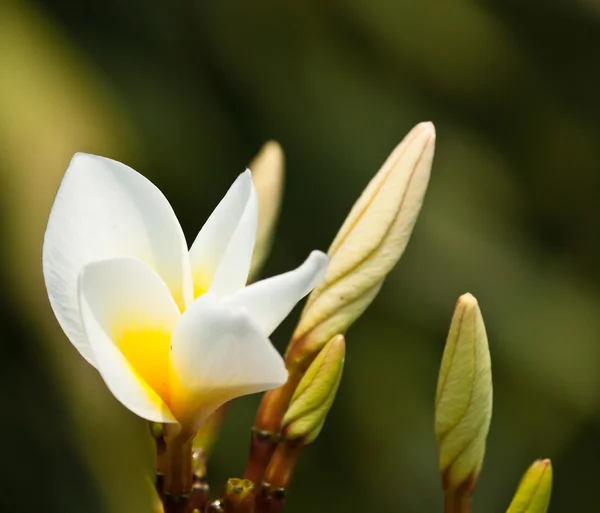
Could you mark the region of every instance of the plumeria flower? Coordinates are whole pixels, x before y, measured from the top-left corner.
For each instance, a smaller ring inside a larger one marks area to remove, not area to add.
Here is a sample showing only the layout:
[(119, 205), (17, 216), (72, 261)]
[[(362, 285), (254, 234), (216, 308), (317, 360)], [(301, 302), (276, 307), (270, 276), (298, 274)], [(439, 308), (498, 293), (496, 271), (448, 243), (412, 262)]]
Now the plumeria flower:
[(310, 292), (323, 276), (329, 261), (324, 254), (315, 250), (298, 269), (246, 286), (257, 228), (258, 201), (249, 169), (239, 176), (204, 225), (189, 251), (181, 228), (170, 204), (156, 186), (131, 168), (114, 160), (86, 154), (76, 154), (68, 167), (51, 210), (43, 246), (43, 271), (51, 305), (65, 334), (84, 358), (97, 369), (114, 396), (135, 414), (154, 422), (178, 423), (193, 431), (219, 406), (235, 397), (279, 387), (288, 379), (284, 362), (268, 338), (300, 299)]

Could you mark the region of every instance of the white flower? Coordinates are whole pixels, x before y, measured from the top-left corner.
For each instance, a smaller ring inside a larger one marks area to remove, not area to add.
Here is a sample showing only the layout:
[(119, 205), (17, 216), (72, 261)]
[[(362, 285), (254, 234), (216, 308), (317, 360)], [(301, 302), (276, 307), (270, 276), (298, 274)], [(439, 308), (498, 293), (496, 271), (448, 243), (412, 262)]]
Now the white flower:
[(246, 286), (257, 228), (257, 198), (249, 170), (240, 175), (204, 225), (188, 253), (182, 229), (168, 201), (151, 182), (124, 164), (102, 157), (76, 153), (69, 166), (56, 196), (46, 231), (43, 250), (43, 271), (51, 305), (61, 326), (73, 345), (98, 371), (115, 397), (137, 415), (155, 422), (177, 422), (193, 430), (216, 408), (232, 398), (278, 387), (288, 379), (284, 361), (267, 338), (295, 306), (322, 278), (329, 261), (323, 253), (316, 251), (296, 270)]

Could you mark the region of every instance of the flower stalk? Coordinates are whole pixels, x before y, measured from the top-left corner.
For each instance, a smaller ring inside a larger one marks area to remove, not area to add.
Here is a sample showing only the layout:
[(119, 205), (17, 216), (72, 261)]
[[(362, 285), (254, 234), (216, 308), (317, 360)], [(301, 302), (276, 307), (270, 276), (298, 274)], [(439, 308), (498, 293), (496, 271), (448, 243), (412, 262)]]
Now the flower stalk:
[(449, 492), (445, 494), (444, 503), (444, 513), (471, 513), (471, 508), (472, 502), (471, 495), (471, 491), (467, 489), (463, 490), (459, 490), (455, 492)]
[(304, 439), (299, 439), (295, 440), (283, 440), (276, 448), (266, 469), (263, 483), (260, 495), (257, 501), (257, 513), (278, 513), (283, 509), (288, 488), (290, 484), (295, 469), (301, 454), (306, 444)]
[(280, 439), (281, 422), (292, 397), (303, 375), (305, 369), (301, 367), (289, 368), (288, 381), (281, 387), (266, 393), (261, 402), (251, 437), (249, 456), (245, 474), (245, 478), (257, 483), (261, 483), (265, 471)]
[(167, 440), (165, 459), (165, 473), (164, 490), (165, 496), (169, 496), (174, 498), (183, 497), (187, 497), (191, 492), (193, 482), (192, 443), (191, 439), (183, 440), (177, 437), (171, 440)]

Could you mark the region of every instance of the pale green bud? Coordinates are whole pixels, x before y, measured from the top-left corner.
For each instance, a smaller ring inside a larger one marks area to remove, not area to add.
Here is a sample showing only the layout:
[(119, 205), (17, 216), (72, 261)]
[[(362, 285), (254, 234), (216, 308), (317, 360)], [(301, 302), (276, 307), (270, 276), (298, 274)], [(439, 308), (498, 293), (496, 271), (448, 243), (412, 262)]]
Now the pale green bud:
[(309, 297), (294, 335), (290, 350), (295, 346), (293, 358), (302, 358), (306, 354), (314, 355), (333, 335), (345, 332), (364, 311), (377, 295), (384, 279), (400, 258), (404, 251), (421, 208), (429, 179), (435, 144), (435, 129), (432, 123), (422, 123), (414, 127), (388, 158), (354, 205), (328, 251), (330, 262), (326, 276)]
[(435, 420), (435, 428), (439, 449), (439, 467), (442, 474), (444, 489), (448, 495), (459, 491), (462, 495), (470, 494), (475, 486), (484, 458), (486, 441), (492, 414), (492, 384), (491, 363), (487, 337), (483, 319), (476, 299), (470, 294), (464, 294), (458, 300), (452, 320), (442, 360), (437, 386)]
[(549, 459), (535, 461), (527, 471), (520, 482), (518, 489), (506, 513), (546, 513), (548, 509), (550, 501), (552, 487), (553, 473), (552, 465)]
[(314, 441), (322, 429), (327, 415), (333, 403), (341, 379), (345, 354), (345, 340), (343, 335), (337, 335), (330, 340), (320, 352), (311, 364), (301, 380), (291, 400), (290, 405), (283, 419), (282, 426), (282, 435), (285, 440), (293, 440), (302, 438), (305, 445)]
[(280, 145), (275, 141), (267, 141), (249, 166), (252, 173), (253, 182), (257, 193), (259, 207), (257, 231), (250, 272), (250, 281), (255, 280), (271, 250), (272, 242), (281, 205), (284, 181), (284, 154)]

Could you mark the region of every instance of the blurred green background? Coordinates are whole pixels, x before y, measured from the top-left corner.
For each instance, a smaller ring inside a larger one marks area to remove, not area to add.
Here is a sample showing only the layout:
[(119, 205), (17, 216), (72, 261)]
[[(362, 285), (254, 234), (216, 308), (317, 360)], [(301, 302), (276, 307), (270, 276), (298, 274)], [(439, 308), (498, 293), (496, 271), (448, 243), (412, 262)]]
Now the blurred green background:
[[(403, 135), (418, 121), (433, 120), (439, 140), (430, 188), (409, 248), (372, 307), (348, 334), (349, 353), (340, 393), (322, 435), (303, 457), (287, 502), (288, 512), (368, 511), (410, 513), (442, 511), (432, 420), (437, 371), (455, 299), (466, 290), (478, 297), (487, 325), (493, 361), (495, 403), (485, 467), (475, 497), (475, 512), (504, 512), (522, 473), (536, 457), (551, 457), (557, 472), (551, 512), (598, 511), (600, 378), (600, 173), (597, 148), (600, 137), (600, 3), (595, 0), (552, 1), (390, 0), (343, 0), (280, 2), (264, 0), (105, 0), (101, 2), (0, 0), (0, 236), (2, 269), (0, 304), (0, 512), (127, 513), (148, 511), (148, 491), (142, 477), (152, 466), (151, 447), (142, 423), (117, 403), (97, 376), (65, 339), (50, 309), (41, 276), (41, 244), (51, 202), (72, 154), (80, 150), (116, 158), (138, 169), (160, 187), (172, 203), (190, 241), (232, 181), (269, 137), (281, 141), (287, 156), (286, 192), (277, 236), (266, 276), (297, 266), (312, 248), (326, 249), (356, 197)], [(257, 396), (235, 402), (209, 467), (214, 491), (228, 478), (242, 474)], [(274, 335), (275, 345), (283, 349), (296, 321), (293, 315)]]

